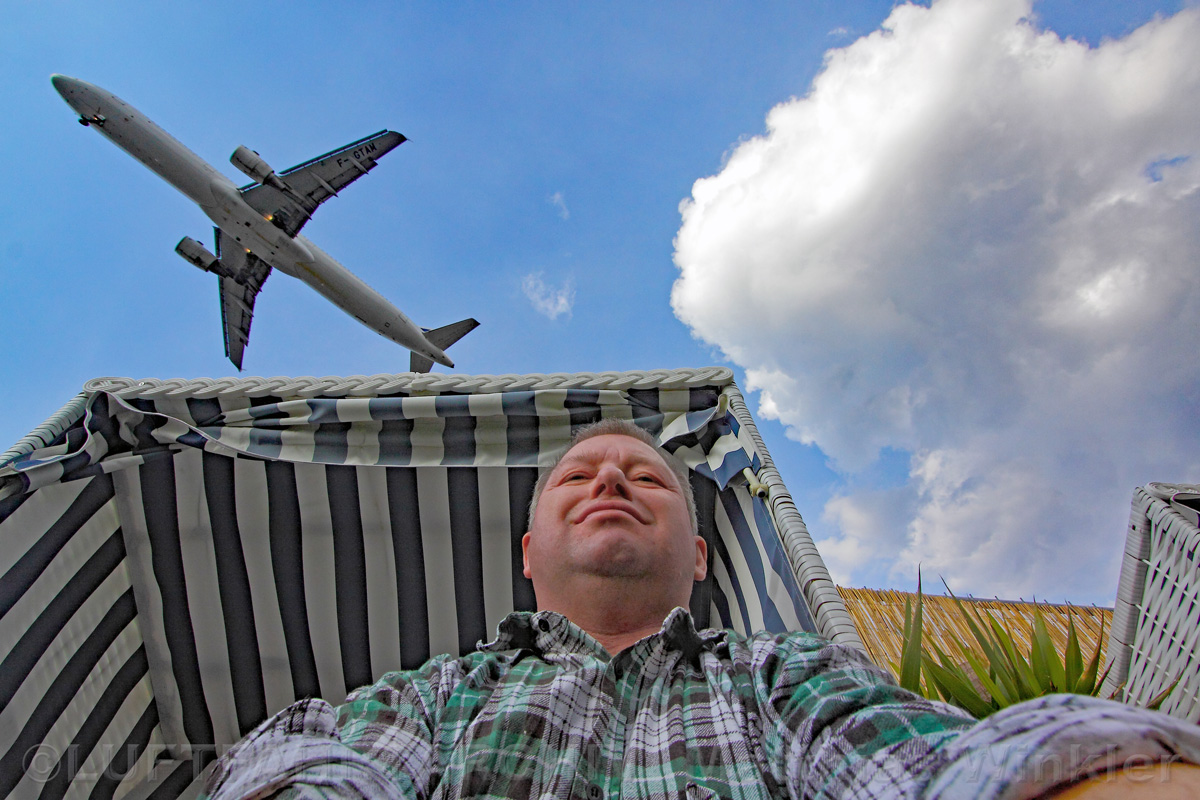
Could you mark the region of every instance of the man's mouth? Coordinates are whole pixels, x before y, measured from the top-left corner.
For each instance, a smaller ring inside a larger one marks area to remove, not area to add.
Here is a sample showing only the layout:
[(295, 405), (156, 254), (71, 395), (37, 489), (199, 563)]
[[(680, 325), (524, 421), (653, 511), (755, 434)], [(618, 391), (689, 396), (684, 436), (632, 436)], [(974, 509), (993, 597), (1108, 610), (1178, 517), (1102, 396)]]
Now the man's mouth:
[(590, 516), (596, 513), (614, 511), (621, 512), (630, 516), (639, 522), (644, 524), (648, 521), (641, 512), (636, 509), (633, 505), (626, 502), (618, 501), (598, 501), (586, 507), (579, 516), (576, 521), (578, 523), (582, 522)]

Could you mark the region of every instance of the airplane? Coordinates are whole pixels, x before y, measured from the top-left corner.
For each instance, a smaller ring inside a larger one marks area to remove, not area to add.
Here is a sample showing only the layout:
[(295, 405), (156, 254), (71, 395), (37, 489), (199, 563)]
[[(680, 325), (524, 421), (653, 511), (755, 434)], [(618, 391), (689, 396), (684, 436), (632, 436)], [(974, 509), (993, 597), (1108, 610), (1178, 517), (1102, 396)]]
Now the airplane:
[(454, 368), (444, 351), (480, 324), (471, 318), (434, 329), (422, 328), (355, 275), (299, 233), (319, 205), (375, 166), (380, 157), (407, 140), (403, 135), (386, 129), (277, 174), (256, 152), (240, 145), (232, 154), (230, 163), (255, 181), (241, 188), (129, 104), (98, 86), (59, 74), (51, 75), (52, 85), (79, 116), (79, 124), (94, 128), (191, 199), (215, 224), (216, 254), (187, 235), (174, 250), (190, 264), (218, 276), (226, 356), (240, 370), (248, 340), (255, 299), (273, 268), (300, 280), (372, 330), (410, 350), (410, 372), (429, 372), (435, 363)]

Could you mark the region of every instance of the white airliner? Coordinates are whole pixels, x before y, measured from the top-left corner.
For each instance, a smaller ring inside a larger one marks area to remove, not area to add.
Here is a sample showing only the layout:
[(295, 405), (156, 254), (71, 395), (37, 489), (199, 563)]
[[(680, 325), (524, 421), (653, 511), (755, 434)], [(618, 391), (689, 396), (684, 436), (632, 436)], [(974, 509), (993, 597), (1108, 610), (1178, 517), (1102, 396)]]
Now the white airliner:
[(402, 134), (385, 130), (277, 174), (256, 152), (240, 145), (231, 156), (232, 164), (256, 182), (240, 188), (129, 104), (100, 87), (61, 74), (50, 77), (54, 87), (79, 116), (79, 123), (96, 129), (194, 201), (215, 224), (216, 255), (190, 237), (183, 237), (175, 252), (199, 268), (219, 276), (226, 355), (240, 371), (249, 333), (255, 299), (273, 267), (302, 281), (372, 330), (411, 350), (410, 371), (427, 373), (435, 362), (451, 368), (455, 366), (443, 351), (479, 324), (470, 318), (433, 330), (421, 328), (369, 286), (298, 232), (321, 203), (374, 167), (379, 158), (406, 140)]

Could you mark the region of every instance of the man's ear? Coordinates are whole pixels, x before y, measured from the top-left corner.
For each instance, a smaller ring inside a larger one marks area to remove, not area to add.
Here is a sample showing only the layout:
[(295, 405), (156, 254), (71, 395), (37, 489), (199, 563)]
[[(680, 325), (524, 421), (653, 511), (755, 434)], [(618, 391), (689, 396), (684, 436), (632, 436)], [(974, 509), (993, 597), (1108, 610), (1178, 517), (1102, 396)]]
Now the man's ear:
[(697, 535), (695, 538), (697, 552), (694, 576), (694, 581), (703, 581), (707, 574), (707, 543), (703, 537)]
[(532, 579), (531, 571), (529, 566), (528, 551), (529, 542), (531, 537), (531, 532), (526, 532), (523, 536), (521, 541), (523, 556), (523, 574), (528, 579)]

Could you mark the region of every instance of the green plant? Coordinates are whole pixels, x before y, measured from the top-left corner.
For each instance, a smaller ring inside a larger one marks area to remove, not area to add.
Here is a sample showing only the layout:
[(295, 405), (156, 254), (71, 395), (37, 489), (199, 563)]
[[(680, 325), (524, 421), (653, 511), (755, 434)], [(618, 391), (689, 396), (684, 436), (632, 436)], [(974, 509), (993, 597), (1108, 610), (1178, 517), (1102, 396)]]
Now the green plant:
[[(1027, 654), (1020, 651), (1011, 633), (988, 612), (968, 607), (947, 588), (978, 646), (978, 652), (966, 646), (951, 634), (952, 639), (965, 658), (967, 664), (955, 663), (935, 642), (927, 649), (922, 642), (923, 600), (919, 575), (915, 607), (906, 599), (901, 664), (894, 665), (902, 687), (931, 699), (946, 700), (980, 719), (1017, 702), (1053, 693), (1098, 694), (1107, 672), (1098, 675), (1104, 633), (1103, 622), (1094, 653), (1085, 665), (1072, 614), (1068, 608), (1068, 637), (1063, 654), (1059, 653), (1048, 632), (1041, 610), (1035, 602), (1031, 645)], [(1156, 710), (1178, 682), (1178, 678), (1146, 707)]]

